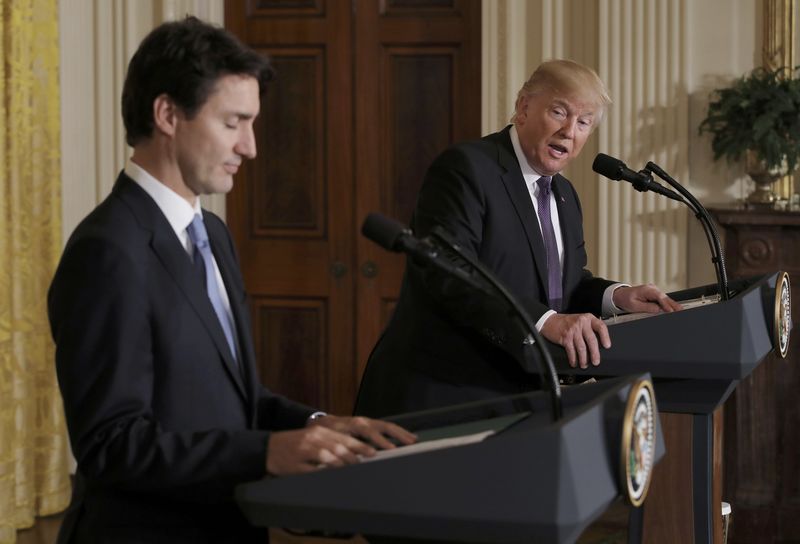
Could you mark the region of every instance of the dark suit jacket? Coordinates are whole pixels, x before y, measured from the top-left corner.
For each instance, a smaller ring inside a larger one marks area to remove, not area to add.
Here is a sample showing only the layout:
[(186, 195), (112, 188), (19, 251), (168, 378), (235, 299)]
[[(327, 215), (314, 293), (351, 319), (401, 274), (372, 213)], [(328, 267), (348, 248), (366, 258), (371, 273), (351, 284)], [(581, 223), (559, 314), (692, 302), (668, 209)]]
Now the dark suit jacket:
[(210, 242), (225, 284), (237, 326), (240, 369), (232, 357), (202, 281), (193, 270), (191, 260), (159, 208), (149, 195), (123, 173), (111, 193), (76, 229), (67, 244), (49, 292), (48, 309), (56, 350), (57, 374), (63, 398), (72, 448), (78, 462), (75, 493), (59, 539), (63, 542), (221, 542), (266, 541), (263, 533), (248, 526), (232, 499), (234, 485), (264, 477), (269, 431), (302, 427), (313, 410), (266, 391), (258, 381), (245, 292), (232, 242), (223, 221), (211, 213), (203, 212)]
[[(526, 391), (538, 386), (536, 361), (522, 350), (520, 332), (504, 318), (503, 308), (494, 301), (476, 294), (409, 260), (400, 296), (392, 320), (371, 354), (360, 388), (355, 412), (376, 417)], [(445, 228), (467, 252), (481, 261), (518, 298), (535, 322), (548, 310), (546, 256), (537, 217), (510, 139), (509, 128), (476, 141), (452, 146), (437, 158), (427, 172), (411, 224), (416, 236), (425, 237), (436, 224)], [(594, 277), (585, 268), (587, 259), (582, 228), (582, 211), (575, 189), (567, 179), (557, 174), (552, 183), (558, 209), (564, 249), (563, 273), (564, 312), (600, 312), (603, 292), (612, 282)]]

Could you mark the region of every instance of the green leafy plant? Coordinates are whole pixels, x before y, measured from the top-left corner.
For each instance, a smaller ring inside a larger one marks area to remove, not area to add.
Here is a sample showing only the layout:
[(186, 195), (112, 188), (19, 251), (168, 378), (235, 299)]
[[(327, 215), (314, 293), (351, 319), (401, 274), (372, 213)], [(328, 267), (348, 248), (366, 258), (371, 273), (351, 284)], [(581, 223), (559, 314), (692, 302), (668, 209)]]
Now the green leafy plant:
[(708, 110), (708, 116), (700, 123), (699, 132), (711, 133), (714, 161), (724, 156), (730, 162), (740, 161), (748, 150), (752, 150), (768, 170), (787, 170), (792, 173), (800, 160), (800, 66), (793, 69), (783, 68), (771, 71), (759, 67), (746, 75), (733, 81), (728, 87), (714, 90)]

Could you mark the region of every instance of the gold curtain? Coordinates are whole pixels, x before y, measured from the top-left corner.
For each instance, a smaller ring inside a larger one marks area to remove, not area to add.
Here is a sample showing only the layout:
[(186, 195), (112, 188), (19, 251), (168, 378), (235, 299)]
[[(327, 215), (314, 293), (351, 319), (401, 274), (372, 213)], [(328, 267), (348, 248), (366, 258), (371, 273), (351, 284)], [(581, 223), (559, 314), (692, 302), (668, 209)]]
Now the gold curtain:
[[(762, 65), (769, 70), (773, 70), (783, 67), (792, 68), (796, 67), (795, 52), (795, 42), (797, 38), (796, 25), (796, 15), (798, 8), (798, 0), (764, 0), (763, 9)], [(783, 177), (776, 183), (775, 190), (782, 198), (790, 199), (800, 188), (796, 186), (799, 174), (795, 173)]]
[(46, 312), (46, 292), (61, 250), (60, 169), (60, 132), (58, 60), (58, 0), (0, 0), (0, 543), (15, 543), (17, 529), (32, 526), (35, 516), (59, 512), (67, 506), (70, 494), (69, 455), (62, 405), (54, 370), (54, 352)]

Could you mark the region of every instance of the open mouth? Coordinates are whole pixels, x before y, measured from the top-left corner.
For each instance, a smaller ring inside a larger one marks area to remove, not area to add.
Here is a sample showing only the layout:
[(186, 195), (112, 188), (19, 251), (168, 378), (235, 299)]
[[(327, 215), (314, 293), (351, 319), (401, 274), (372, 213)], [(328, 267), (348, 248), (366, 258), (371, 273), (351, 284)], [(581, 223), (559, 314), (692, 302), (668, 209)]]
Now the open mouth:
[(559, 144), (549, 144), (549, 148), (554, 151), (555, 151), (558, 156), (563, 156), (561, 155), (567, 154), (568, 151), (566, 147)]

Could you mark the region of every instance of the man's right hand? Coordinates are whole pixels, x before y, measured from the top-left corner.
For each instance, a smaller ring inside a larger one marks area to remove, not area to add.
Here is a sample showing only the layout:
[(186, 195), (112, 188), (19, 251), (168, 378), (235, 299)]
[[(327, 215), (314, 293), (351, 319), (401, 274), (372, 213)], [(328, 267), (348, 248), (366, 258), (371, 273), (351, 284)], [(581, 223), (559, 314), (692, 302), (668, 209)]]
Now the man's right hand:
[(275, 476), (311, 472), (323, 466), (337, 467), (358, 462), (358, 456), (372, 456), (377, 451), (373, 447), (351, 436), (320, 426), (309, 426), (301, 429), (275, 432), (271, 433), (267, 453), (266, 465), (268, 473)]
[(376, 449), (358, 438), (372, 442), (380, 449), (391, 449), (396, 446), (390, 439), (401, 445), (413, 444), (416, 440), (415, 435), (393, 423), (364, 417), (343, 417), (326, 415), (309, 423), (303, 428), (295, 430), (275, 432), (271, 434), (268, 447), (266, 464), (268, 473), (274, 475), (283, 475), (309, 472), (325, 466), (336, 467), (359, 462), (359, 456), (370, 457), (376, 453)]
[(576, 363), (583, 369), (587, 368), (589, 362), (595, 366), (600, 365), (600, 356), (598, 338), (602, 346), (607, 349), (611, 347), (609, 332), (605, 324), (597, 317), (588, 313), (582, 314), (554, 314), (546, 319), (540, 331), (545, 338), (564, 347), (566, 351), (570, 366), (575, 367)]

